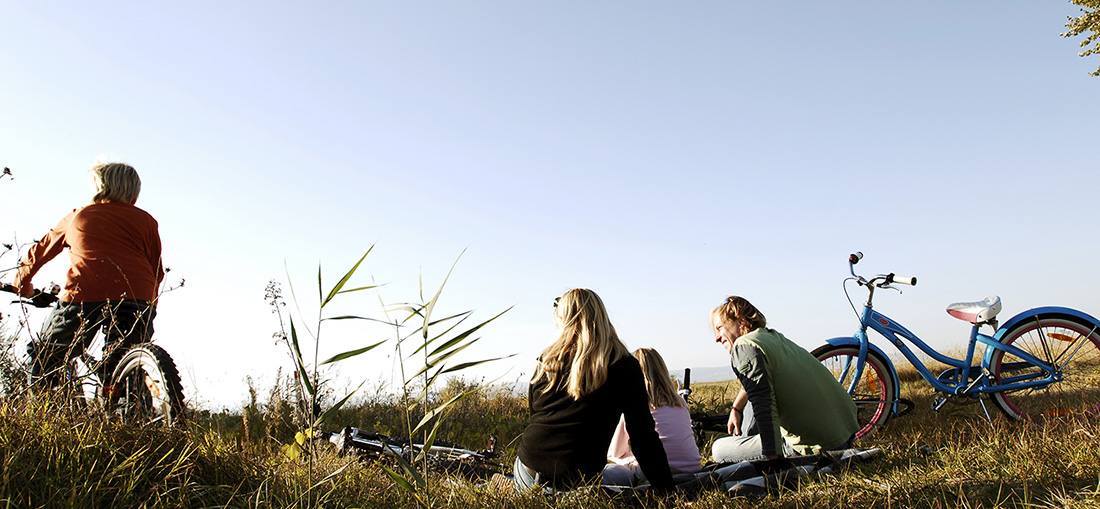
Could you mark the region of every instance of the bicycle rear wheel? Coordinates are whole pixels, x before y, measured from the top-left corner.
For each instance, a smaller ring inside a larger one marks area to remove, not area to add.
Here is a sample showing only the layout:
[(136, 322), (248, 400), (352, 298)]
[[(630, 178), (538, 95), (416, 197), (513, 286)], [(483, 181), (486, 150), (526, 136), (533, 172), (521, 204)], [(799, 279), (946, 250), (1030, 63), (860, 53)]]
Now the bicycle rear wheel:
[[(886, 364), (875, 352), (868, 352), (862, 376), (855, 388), (855, 392), (851, 394), (857, 409), (857, 420), (860, 427), (856, 434), (857, 438), (864, 436), (880, 426), (884, 425), (892, 414), (892, 406), (895, 389)], [(859, 347), (825, 345), (816, 349), (812, 353), (833, 375), (846, 391), (851, 388), (858, 361)]]
[[(1100, 331), (1094, 330), (1094, 326), (1068, 317), (1037, 316), (1020, 323), (1004, 334), (1001, 343), (1018, 348), (1055, 367), (1062, 377), (1060, 381), (1041, 387), (991, 393), (992, 400), (1001, 411), (1011, 418), (1039, 422), (1058, 416), (1086, 415), (1093, 416), (1100, 412)], [(1045, 372), (1036, 366), (1002, 350), (995, 350), (991, 357), (990, 371), (997, 385), (1045, 378)]]
[(184, 407), (182, 386), (178, 370), (168, 353), (158, 346), (146, 343), (134, 346), (127, 350), (117, 365), (111, 378), (112, 383), (110, 387), (105, 387), (109, 409), (127, 423), (142, 425), (151, 424), (169, 426), (176, 425), (182, 421)]

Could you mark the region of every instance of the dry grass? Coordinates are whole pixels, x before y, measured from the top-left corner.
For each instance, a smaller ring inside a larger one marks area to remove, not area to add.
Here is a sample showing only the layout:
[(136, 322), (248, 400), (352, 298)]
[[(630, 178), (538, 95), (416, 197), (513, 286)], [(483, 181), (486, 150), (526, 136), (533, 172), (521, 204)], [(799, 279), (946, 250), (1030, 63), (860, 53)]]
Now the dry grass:
[[(240, 415), (198, 415), (186, 431), (126, 429), (94, 417), (68, 415), (49, 400), (5, 401), (0, 408), (0, 500), (12, 507), (72, 506), (77, 507), (387, 507), (415, 505), (409, 495), (392, 484), (377, 467), (318, 451), (310, 473), (303, 462), (284, 459), (280, 452), (286, 429), (278, 402), (254, 403), (249, 420)], [(436, 505), (451, 507), (696, 507), (1100, 507), (1100, 425), (1094, 421), (1067, 421), (1040, 426), (1008, 421), (996, 414), (991, 426), (978, 405), (948, 406), (940, 413), (930, 411), (931, 390), (909, 372), (903, 373), (903, 395), (917, 402), (913, 412), (890, 422), (858, 445), (881, 447), (885, 454), (868, 463), (853, 465), (844, 475), (807, 480), (800, 487), (757, 499), (732, 498), (715, 490), (690, 496), (626, 501), (611, 499), (598, 492), (584, 492), (558, 499), (517, 493), (508, 488), (472, 485), (453, 479), (433, 479), (431, 495)], [(441, 437), (476, 447), (488, 433), (497, 434), (506, 465), (515, 457), (514, 439), (522, 432), (526, 416), (526, 398), (504, 391), (490, 391), (457, 407)], [(391, 433), (401, 428), (393, 401), (377, 396), (348, 408), (335, 421)], [(698, 384), (695, 388), (695, 405), (708, 411), (724, 411), (737, 384)], [(458, 381), (448, 390), (460, 390), (472, 382)], [(343, 468), (339, 474), (323, 482), (317, 481)]]

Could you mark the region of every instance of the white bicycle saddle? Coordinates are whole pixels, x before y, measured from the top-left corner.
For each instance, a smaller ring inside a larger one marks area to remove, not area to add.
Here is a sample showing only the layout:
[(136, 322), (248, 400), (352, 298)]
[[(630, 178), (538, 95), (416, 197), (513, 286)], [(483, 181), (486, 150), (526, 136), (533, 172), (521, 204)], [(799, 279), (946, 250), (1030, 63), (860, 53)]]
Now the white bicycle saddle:
[(999, 296), (990, 296), (980, 301), (974, 302), (963, 302), (950, 304), (947, 308), (947, 312), (952, 316), (965, 321), (975, 324), (987, 322), (995, 318), (1002, 308), (1001, 301)]

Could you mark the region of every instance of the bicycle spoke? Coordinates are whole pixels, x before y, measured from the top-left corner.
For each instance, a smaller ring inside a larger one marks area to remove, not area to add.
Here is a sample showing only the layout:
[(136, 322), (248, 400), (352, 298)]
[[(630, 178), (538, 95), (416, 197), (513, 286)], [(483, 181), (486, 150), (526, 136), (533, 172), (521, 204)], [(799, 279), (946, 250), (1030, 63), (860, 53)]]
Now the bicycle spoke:
[[(1056, 380), (1037, 387), (1011, 389), (992, 394), (993, 400), (1002, 411), (1011, 417), (1035, 421), (1080, 415), (1094, 415), (1100, 411), (1100, 339), (1095, 334), (1097, 327), (1070, 319), (1058, 317), (1047, 317), (1018, 325), (1004, 335), (1003, 342), (1038, 357), (1045, 355), (1053, 368)], [(997, 384), (1008, 386), (1049, 377), (1046, 371), (1003, 350), (995, 353), (990, 366)]]
[(852, 396), (857, 412), (857, 420), (860, 426), (857, 437), (861, 437), (887, 421), (893, 411), (893, 398), (894, 390), (891, 379), (885, 376), (887, 368), (875, 355), (869, 354), (859, 379), (854, 378), (858, 363), (859, 348), (855, 347), (840, 347), (826, 346), (821, 349), (815, 350), (814, 354)]

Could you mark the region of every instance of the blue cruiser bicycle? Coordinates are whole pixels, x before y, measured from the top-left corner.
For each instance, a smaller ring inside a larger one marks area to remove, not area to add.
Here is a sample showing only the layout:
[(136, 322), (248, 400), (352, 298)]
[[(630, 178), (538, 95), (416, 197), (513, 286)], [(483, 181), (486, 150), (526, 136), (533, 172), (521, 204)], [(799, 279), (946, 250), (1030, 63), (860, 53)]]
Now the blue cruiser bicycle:
[[(856, 274), (854, 268), (864, 255), (858, 252), (849, 256), (851, 277), (845, 279), (845, 295), (850, 280), (869, 291), (860, 318), (860, 327), (854, 336), (834, 338), (812, 352), (851, 394), (857, 406), (860, 429), (856, 436), (862, 436), (885, 424), (890, 417), (904, 413), (907, 400), (901, 399), (898, 373), (887, 354), (869, 340), (868, 329), (872, 329), (891, 342), (937, 392), (932, 408), (937, 411), (949, 400), (964, 402), (977, 400), (990, 419), (984, 400), (989, 398), (1004, 414), (1013, 419), (1039, 422), (1059, 416), (1096, 416), (1100, 410), (1100, 322), (1086, 313), (1064, 307), (1040, 307), (1021, 312), (998, 327), (997, 315), (1001, 308), (1000, 297), (992, 296), (978, 302), (955, 303), (947, 307), (948, 314), (972, 324), (964, 359), (956, 359), (936, 351), (899, 323), (874, 309), (872, 300), (876, 289), (897, 289), (894, 284), (916, 285), (916, 278), (881, 273), (869, 279)], [(949, 367), (936, 376), (907, 345), (907, 341), (930, 358)], [(988, 336), (980, 331), (986, 325), (995, 332)], [(977, 343), (983, 344), (983, 354), (976, 353)]]

